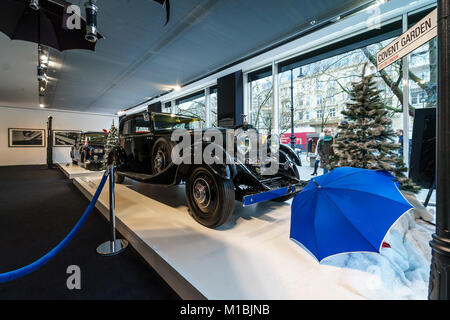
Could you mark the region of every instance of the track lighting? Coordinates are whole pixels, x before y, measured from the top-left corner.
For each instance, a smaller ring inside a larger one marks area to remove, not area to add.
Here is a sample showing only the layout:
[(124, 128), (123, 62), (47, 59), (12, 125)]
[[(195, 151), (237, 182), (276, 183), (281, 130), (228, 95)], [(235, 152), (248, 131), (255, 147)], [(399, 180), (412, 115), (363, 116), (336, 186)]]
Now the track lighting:
[(98, 39), (97, 32), (97, 16), (98, 8), (95, 4), (96, 0), (88, 0), (90, 1), (85, 3), (86, 17), (86, 34), (85, 38), (87, 41), (95, 43)]
[(31, 9), (32, 8), (34, 10), (38, 10), (40, 9), (39, 0), (31, 0), (29, 5)]

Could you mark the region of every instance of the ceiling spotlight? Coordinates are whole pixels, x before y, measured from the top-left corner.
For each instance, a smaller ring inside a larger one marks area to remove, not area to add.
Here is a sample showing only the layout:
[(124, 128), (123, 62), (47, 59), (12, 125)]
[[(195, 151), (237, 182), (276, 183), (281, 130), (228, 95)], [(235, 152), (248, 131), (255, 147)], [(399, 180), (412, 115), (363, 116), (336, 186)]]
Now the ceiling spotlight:
[(181, 86), (177, 85), (173, 87), (173, 91), (174, 90), (176, 91), (181, 90)]
[(97, 42), (98, 38), (97, 33), (97, 16), (98, 8), (95, 4), (96, 0), (88, 0), (90, 1), (85, 3), (86, 17), (86, 32), (85, 39), (90, 42), (94, 43)]
[(119, 111), (118, 110), (117, 115), (119, 115), (119, 116), (125, 113), (125, 111), (123, 110)]
[(39, 106), (42, 108), (46, 107), (45, 106), (45, 105), (41, 103)]
[(39, 10), (40, 8), (39, 4), (39, 0), (31, 0), (29, 5), (31, 9), (32, 8), (34, 10)]

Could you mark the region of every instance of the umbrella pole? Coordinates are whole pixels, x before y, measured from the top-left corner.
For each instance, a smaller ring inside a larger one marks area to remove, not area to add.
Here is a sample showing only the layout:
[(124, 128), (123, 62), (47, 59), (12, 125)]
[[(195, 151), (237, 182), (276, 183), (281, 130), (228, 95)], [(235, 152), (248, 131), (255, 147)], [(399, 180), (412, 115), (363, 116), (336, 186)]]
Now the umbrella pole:
[(436, 156), (437, 164), (436, 170), (437, 174), (436, 199), (436, 231), (430, 244), (432, 251), (432, 255), (429, 288), (429, 299), (436, 300), (446, 300), (450, 299), (450, 205), (449, 201), (450, 189), (450, 133), (449, 77), (450, 70), (449, 66), (450, 60), (450, 25), (448, 20), (450, 9), (450, 0), (438, 0), (438, 64), (439, 68), (438, 91), (437, 124), (437, 152)]

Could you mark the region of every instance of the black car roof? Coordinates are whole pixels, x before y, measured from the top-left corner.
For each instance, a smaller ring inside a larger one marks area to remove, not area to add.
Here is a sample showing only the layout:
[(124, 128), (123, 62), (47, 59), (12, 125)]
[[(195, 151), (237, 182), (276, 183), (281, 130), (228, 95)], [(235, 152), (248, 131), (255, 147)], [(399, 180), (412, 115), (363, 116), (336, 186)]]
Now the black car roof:
[[(152, 114), (161, 115), (166, 115), (170, 116), (173, 115), (180, 118), (193, 119), (200, 119), (197, 117), (193, 117), (177, 114), (161, 112), (149, 112), (149, 115), (154, 115)], [(131, 114), (124, 117), (120, 120), (120, 123), (123, 123), (122, 122), (130, 119), (135, 117), (139, 115), (143, 115), (146, 111), (145, 110), (140, 112)]]

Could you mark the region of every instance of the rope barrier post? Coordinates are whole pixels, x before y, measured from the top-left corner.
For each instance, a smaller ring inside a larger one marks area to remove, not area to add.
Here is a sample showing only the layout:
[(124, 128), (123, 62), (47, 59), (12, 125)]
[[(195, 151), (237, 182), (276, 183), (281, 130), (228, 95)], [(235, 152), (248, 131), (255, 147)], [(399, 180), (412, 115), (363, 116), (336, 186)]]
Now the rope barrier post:
[(109, 185), (109, 202), (110, 206), (109, 210), (110, 216), (110, 232), (111, 240), (103, 243), (97, 247), (97, 252), (101, 255), (109, 256), (118, 254), (122, 252), (128, 245), (127, 241), (123, 239), (116, 239), (115, 228), (115, 217), (114, 213), (115, 205), (115, 193), (114, 188), (115, 186), (114, 165), (108, 165)]

